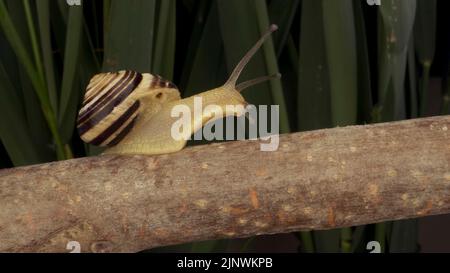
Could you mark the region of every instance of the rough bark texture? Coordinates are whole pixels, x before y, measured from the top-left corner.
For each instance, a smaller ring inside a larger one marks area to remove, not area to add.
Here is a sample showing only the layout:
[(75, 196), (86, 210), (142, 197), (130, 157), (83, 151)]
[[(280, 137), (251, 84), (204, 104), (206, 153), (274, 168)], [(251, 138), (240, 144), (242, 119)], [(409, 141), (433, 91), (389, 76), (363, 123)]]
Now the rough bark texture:
[(69, 241), (79, 241), (82, 252), (133, 252), (153, 247), (206, 239), (242, 237), (253, 235), (315, 229), (327, 229), (436, 214), (450, 213), (450, 116), (445, 116), (373, 125), (329, 129), (281, 136), (279, 150), (275, 152), (260, 152), (259, 141), (239, 141), (192, 147), (177, 153), (157, 156), (102, 156), (77, 159), (0, 171), (0, 252), (68, 252), (65, 247)]

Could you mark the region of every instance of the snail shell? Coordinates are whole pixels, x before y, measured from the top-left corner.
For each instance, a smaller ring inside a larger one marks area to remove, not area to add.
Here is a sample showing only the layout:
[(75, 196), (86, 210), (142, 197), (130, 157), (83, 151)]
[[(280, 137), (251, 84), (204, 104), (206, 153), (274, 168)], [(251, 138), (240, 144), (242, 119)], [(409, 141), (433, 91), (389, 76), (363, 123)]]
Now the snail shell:
[[(131, 131), (139, 117), (143, 112), (144, 104), (150, 104), (151, 109), (146, 109), (146, 114), (157, 111), (159, 104), (173, 100), (180, 99), (179, 93), (177, 88), (173, 83), (158, 76), (147, 73), (142, 74), (134, 71), (124, 70), (116, 72), (101, 73), (93, 76), (88, 85), (77, 120), (77, 127), (80, 137), (84, 142), (103, 147), (105, 146), (110, 147), (118, 144)], [(167, 94), (173, 94), (168, 97)], [(150, 107), (146, 105), (145, 108)]]

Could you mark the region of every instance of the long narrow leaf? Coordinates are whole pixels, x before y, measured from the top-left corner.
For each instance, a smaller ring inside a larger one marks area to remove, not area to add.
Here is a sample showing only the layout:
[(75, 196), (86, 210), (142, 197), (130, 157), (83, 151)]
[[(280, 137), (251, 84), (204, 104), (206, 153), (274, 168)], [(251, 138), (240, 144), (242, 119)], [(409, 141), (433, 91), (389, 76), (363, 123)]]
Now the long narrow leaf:
[(404, 98), (405, 94), (404, 89), (407, 50), (414, 23), (416, 4), (416, 0), (407, 1), (393, 0), (389, 0), (380, 5), (380, 31), (379, 35), (380, 64), (379, 97), (381, 108), (381, 121), (402, 119), (406, 114)]
[(277, 24), (279, 28), (278, 31), (273, 34), (273, 38), (274, 46), (276, 50), (276, 54), (279, 59), (282, 52), (287, 41), (293, 21), (299, 5), (300, 1), (296, 0), (280, 0), (278, 1), (271, 1), (268, 10), (271, 22)]
[(53, 52), (51, 42), (50, 14), (49, 10), (50, 8), (49, 4), (49, 0), (36, 1), (39, 26), (40, 40), (41, 42), (43, 59), (45, 74), (49, 96), (52, 107), (56, 115), (58, 114), (58, 106), (57, 102), (58, 100), (55, 77), (54, 69)]
[(219, 31), (217, 31), (220, 27), (218, 17), (218, 13), (217, 2), (213, 2), (205, 20), (204, 26), (200, 36), (198, 42), (192, 41), (197, 46), (189, 46), (189, 50), (188, 54), (193, 56), (192, 65), (186, 64), (185, 70), (189, 71), (183, 72), (189, 75), (183, 95), (187, 97), (206, 90), (211, 89), (224, 83), (226, 79), (225, 73), (226, 69), (223, 58), (223, 48), (222, 39)]
[(3, 66), (0, 62), (0, 95), (2, 99), (0, 101), (0, 138), (12, 162), (16, 166), (39, 163), (42, 159), (39, 154), (34, 145), (28, 129), (27, 123), (20, 100), (14, 87), (11, 83), (8, 74)]
[(353, 0), (354, 9), (356, 46), (358, 54), (357, 57), (357, 72), (358, 92), (357, 96), (358, 100), (358, 123), (367, 123), (371, 121), (372, 107), (373, 107), (371, 82), (372, 82), (369, 59), (369, 52), (364, 18), (361, 5), (363, 4), (358, 0)]
[[(43, 114), (41, 104), (32, 83), (29, 78), (26, 70), (20, 62), (15, 72), (12, 68), (12, 61), (4, 62), (5, 68), (7, 68), (9, 76), (16, 74), (17, 83), (15, 83), (17, 91), (20, 92), (24, 104), (26, 119), (32, 140), (33, 144), (41, 155), (49, 155), (46, 159), (50, 160), (55, 158), (50, 156), (51, 150), (50, 148), (51, 138), (47, 123)], [(15, 26), (20, 39), (21, 39), (27, 52), (32, 52), (29, 30), (22, 1), (10, 0), (7, 2), (10, 16)], [(12, 49), (7, 52), (13, 55)], [(13, 61), (17, 63), (17, 59)]]
[(333, 125), (339, 126), (355, 124), (357, 120), (357, 65), (355, 27), (352, 0), (346, 0), (336, 1), (330, 0), (323, 0), (323, 9), (324, 29), (327, 59), (329, 70), (331, 97), (331, 106)]
[(104, 57), (103, 70), (108, 71), (117, 71), (123, 69), (128, 69), (143, 72), (151, 72), (154, 32), (156, 4), (154, 0), (145, 1), (129, 0), (131, 1), (111, 0), (111, 7), (107, 16), (109, 19), (107, 30), (105, 45), (105, 53)]
[(429, 98), (429, 85), (430, 69), (434, 58), (436, 43), (436, 13), (437, 5), (436, 0), (417, 0), (417, 6), (416, 19), (414, 27), (415, 46), (419, 62), (422, 66), (422, 74), (420, 90), (421, 95), (420, 108), (420, 115), (423, 116), (427, 114)]
[[(191, 81), (191, 77), (193, 73), (194, 67), (197, 60), (197, 54), (206, 54), (205, 49), (207, 46), (204, 41), (208, 39), (208, 43), (212, 43), (211, 40), (206, 37), (210, 35), (204, 34), (206, 30), (206, 26), (209, 21), (210, 24), (212, 20), (209, 18), (212, 4), (210, 0), (201, 0), (198, 5), (197, 12), (195, 15), (195, 18), (185, 58), (180, 81), (179, 86), (184, 97), (192, 90), (190, 87), (188, 92), (188, 86), (193, 82), (194, 84), (204, 82), (205, 78), (202, 79), (204, 80), (199, 80)], [(210, 52), (217, 52), (212, 49), (209, 49)], [(217, 14), (217, 7), (213, 9)], [(218, 22), (216, 17), (214, 22)], [(210, 63), (215, 62), (212, 59)], [(218, 25), (215, 29), (219, 29)], [(206, 79), (211, 79), (208, 76)], [(206, 61), (205, 64), (209, 64)], [(210, 69), (205, 71), (211, 71)], [(203, 41), (204, 44), (200, 43)]]
[(28, 76), (32, 83), (35, 91), (39, 98), (43, 112), (50, 130), (51, 131), (57, 148), (58, 158), (64, 158), (65, 154), (63, 145), (57, 126), (57, 120), (50, 103), (49, 98), (44, 79), (38, 75), (39, 74), (30, 58), (30, 57), (8, 13), (8, 11), (3, 0), (0, 0), (0, 23), (7, 39), (11, 45), (20, 61), (24, 66)]
[(60, 106), (60, 110), (59, 125), (61, 129), (63, 139), (66, 143), (69, 141), (73, 131), (75, 120), (78, 103), (80, 97), (79, 90), (79, 86), (76, 85), (79, 62), (80, 43), (81, 37), (83, 19), (82, 6), (70, 6), (69, 11), (64, 56), (64, 60), (61, 91)]
[(412, 37), (408, 50), (408, 59), (407, 63), (408, 75), (408, 89), (410, 117), (414, 118), (418, 117), (418, 98), (417, 87), (416, 68), (415, 49), (414, 42)]
[(300, 30), (299, 60), (298, 91), (298, 129), (302, 131), (331, 127), (332, 125), (331, 117), (330, 92), (330, 84), (325, 45), (323, 21), (323, 14), (321, 1), (313, 0), (304, 0), (302, 3), (302, 10)]
[(437, 18), (436, 13), (437, 5), (436, 0), (417, 0), (417, 4), (416, 19), (414, 25), (414, 37), (415, 45), (418, 59), (421, 64), (428, 63), (432, 62), (435, 54), (436, 44), (436, 22)]

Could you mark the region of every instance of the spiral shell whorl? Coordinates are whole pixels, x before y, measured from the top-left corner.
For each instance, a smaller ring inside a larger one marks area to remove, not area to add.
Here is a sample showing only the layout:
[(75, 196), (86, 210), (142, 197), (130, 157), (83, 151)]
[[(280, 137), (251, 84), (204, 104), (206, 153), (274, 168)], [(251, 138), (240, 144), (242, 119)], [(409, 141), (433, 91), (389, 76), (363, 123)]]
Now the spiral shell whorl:
[(84, 142), (100, 146), (106, 146), (110, 147), (119, 143), (128, 133), (133, 127), (141, 110), (141, 98), (161, 91), (157, 90), (166, 88), (178, 90), (175, 85), (159, 76), (146, 73), (142, 74), (134, 71), (120, 71), (116, 72), (101, 73), (93, 76), (88, 85), (78, 117), (77, 122), (77, 128), (80, 136)]
[(143, 79), (141, 74), (133, 71), (121, 71), (114, 73), (104, 73), (96, 75), (92, 78), (88, 86), (82, 106), (77, 121), (77, 126), (80, 137), (86, 142), (92, 144), (100, 146), (111, 146), (116, 144), (130, 131), (137, 116), (140, 103), (132, 95)]

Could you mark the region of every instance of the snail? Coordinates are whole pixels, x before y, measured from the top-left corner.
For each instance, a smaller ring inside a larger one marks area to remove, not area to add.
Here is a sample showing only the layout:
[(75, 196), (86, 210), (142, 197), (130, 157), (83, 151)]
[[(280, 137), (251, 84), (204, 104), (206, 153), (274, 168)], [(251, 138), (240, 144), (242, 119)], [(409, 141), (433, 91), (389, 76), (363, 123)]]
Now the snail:
[[(265, 76), (237, 84), (237, 79), (246, 65), (272, 32), (277, 30), (277, 25), (272, 25), (239, 62), (224, 85), (187, 98), (182, 99), (176, 86), (172, 83), (157, 75), (126, 70), (96, 74), (91, 79), (87, 87), (77, 120), (77, 129), (82, 140), (87, 143), (107, 148), (103, 154), (163, 154), (179, 151), (185, 147), (187, 139), (174, 139), (171, 134), (171, 126), (177, 119), (171, 115), (172, 108), (178, 105), (186, 105), (193, 112), (194, 98), (201, 97), (203, 106), (214, 105), (224, 110), (226, 116), (231, 115), (238, 116), (242, 115), (243, 111), (225, 112), (226, 105), (242, 106), (246, 107), (247, 103), (240, 92), (245, 89), (256, 84), (272, 79), (279, 78), (280, 74)], [(190, 120), (192, 125), (189, 134), (191, 135), (206, 124), (218, 118), (212, 112), (204, 111), (200, 116), (193, 116)]]

